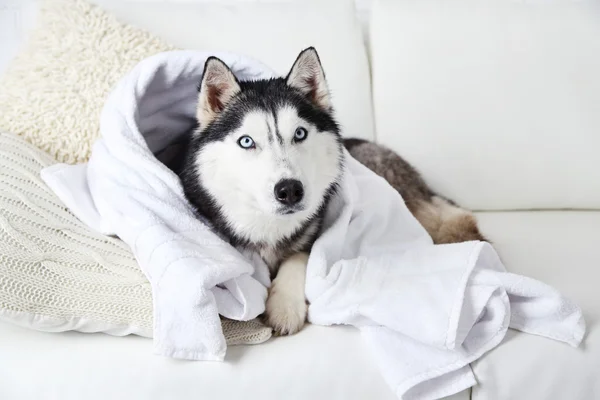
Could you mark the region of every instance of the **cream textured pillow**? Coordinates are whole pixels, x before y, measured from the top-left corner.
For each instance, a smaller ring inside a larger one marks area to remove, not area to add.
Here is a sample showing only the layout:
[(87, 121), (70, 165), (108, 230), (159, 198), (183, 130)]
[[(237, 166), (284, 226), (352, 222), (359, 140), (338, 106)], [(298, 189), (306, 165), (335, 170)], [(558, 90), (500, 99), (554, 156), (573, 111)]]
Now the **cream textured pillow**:
[[(53, 332), (72, 330), (87, 332), (103, 332), (116, 335), (135, 334), (148, 337), (152, 336), (152, 303), (151, 288), (128, 247), (120, 240), (99, 234), (91, 230), (69, 212), (38, 175), (41, 169), (56, 162), (51, 157), (15, 135), (0, 133), (0, 319), (32, 329)], [(264, 342), (271, 337), (271, 329), (256, 321), (242, 322), (222, 320), (223, 330), (228, 344), (251, 344)]]
[(143, 59), (159, 52), (171, 50), (172, 46), (145, 32), (119, 22), (116, 18), (84, 0), (41, 0), (36, 27), (29, 34), (24, 48), (8, 67), (4, 75), (0, 77), (0, 129), (23, 136), (31, 143), (45, 150), (61, 162), (76, 163), (87, 161), (94, 141), (99, 135), (99, 116), (106, 96), (118, 80), (137, 63)]

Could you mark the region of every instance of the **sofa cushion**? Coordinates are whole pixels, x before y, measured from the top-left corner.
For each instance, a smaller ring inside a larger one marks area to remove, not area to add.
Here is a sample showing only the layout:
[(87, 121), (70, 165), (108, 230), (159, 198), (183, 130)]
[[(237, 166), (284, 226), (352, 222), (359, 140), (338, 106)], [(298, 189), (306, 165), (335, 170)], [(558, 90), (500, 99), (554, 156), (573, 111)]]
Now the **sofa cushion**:
[(576, 302), (583, 310), (587, 325), (587, 333), (580, 348), (575, 349), (558, 342), (531, 335), (509, 331), (503, 343), (473, 365), (478, 385), (473, 388), (473, 400), (587, 400), (600, 398), (600, 292), (597, 287), (600, 280), (600, 266), (597, 253), (598, 240), (600, 236), (600, 212), (551, 211), (545, 212), (514, 212), (480, 213), (478, 217), (484, 232), (493, 242), (509, 271), (533, 277), (551, 285)]
[(449, 3), (443, 0), (377, 0), (373, 6), (371, 28), (372, 79), (377, 136), (378, 140), (399, 152), (417, 167), (437, 191), (468, 207), (479, 210), (558, 208), (600, 208), (600, 75), (600, 10), (593, 1), (493, 1), (461, 0)]
[[(226, 400), (296, 400), (317, 399), (340, 400), (393, 400), (397, 399), (382, 377), (359, 331), (352, 327), (326, 327), (310, 325), (294, 336), (276, 338), (257, 346), (237, 346), (229, 348), (224, 362), (183, 362), (152, 355), (152, 340), (133, 336), (121, 338), (98, 334), (81, 334), (74, 332), (51, 334), (26, 330), (0, 322), (0, 375), (2, 379), (0, 399), (34, 400), (43, 399), (80, 400), (123, 399), (140, 400), (176, 399), (181, 400), (213, 399)], [(470, 393), (466, 391), (447, 399), (452, 400), (468, 400)]]

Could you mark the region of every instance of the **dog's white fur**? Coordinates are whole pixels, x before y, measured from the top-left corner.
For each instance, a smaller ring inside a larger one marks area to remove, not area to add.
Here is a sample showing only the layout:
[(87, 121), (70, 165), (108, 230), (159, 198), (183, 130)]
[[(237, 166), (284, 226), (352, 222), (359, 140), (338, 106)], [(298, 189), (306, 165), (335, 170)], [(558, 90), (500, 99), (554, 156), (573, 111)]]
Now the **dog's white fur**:
[[(338, 145), (331, 135), (317, 132), (315, 127), (299, 117), (295, 109), (287, 107), (277, 110), (277, 119), (265, 112), (253, 111), (246, 115), (240, 128), (224, 140), (207, 144), (196, 157), (196, 166), (202, 169), (202, 183), (221, 204), (221, 210), (227, 218), (235, 227), (235, 231), (242, 234), (244, 238), (252, 242), (259, 242), (274, 246), (283, 237), (289, 236), (318, 211), (323, 199), (323, 195), (332, 181), (339, 174)], [(300, 205), (301, 211), (287, 215), (277, 212), (281, 206), (273, 196), (275, 184), (283, 179), (297, 179), (304, 185), (304, 197)], [(246, 135), (252, 137), (256, 145), (256, 149), (246, 150), (237, 145), (238, 138)], [(304, 127), (308, 133), (307, 139), (301, 143), (293, 144), (294, 131), (299, 127)], [(280, 132), (283, 139), (283, 145), (277, 139), (269, 141), (269, 132)]]
[(293, 334), (297, 332), (301, 329), (305, 322), (307, 314), (307, 307), (304, 290), (305, 282), (306, 268), (308, 261), (308, 254), (304, 253), (297, 253), (282, 263), (279, 269), (277, 276), (272, 283), (266, 305), (267, 319), (268, 324), (273, 327), (276, 333), (281, 334)]
[[(262, 242), (274, 247), (282, 237), (289, 236), (316, 213), (323, 200), (323, 195), (332, 181), (339, 174), (338, 145), (331, 135), (316, 132), (316, 128), (300, 117), (294, 108), (283, 108), (277, 111), (277, 119), (266, 113), (258, 111), (248, 113), (239, 129), (223, 141), (208, 144), (197, 156), (196, 165), (204, 170), (202, 183), (212, 195), (218, 197), (224, 214), (235, 226), (234, 230), (252, 242)], [(307, 308), (304, 291), (306, 265), (309, 256), (304, 253), (298, 253), (282, 263), (272, 284), (266, 306), (267, 323), (280, 335), (294, 334), (302, 328), (306, 318)], [(274, 185), (282, 179), (296, 179), (303, 183), (305, 193), (301, 205), (302, 210), (290, 215), (278, 214), (280, 205), (273, 196)], [(250, 151), (240, 148), (236, 142), (244, 135), (252, 136), (257, 148)], [(292, 144), (295, 131), (300, 125), (308, 131), (308, 138), (300, 144)], [(275, 261), (276, 254), (267, 246), (260, 253), (268, 264)], [(281, 133), (283, 144), (276, 139), (269, 141), (268, 131)], [(309, 238), (318, 226), (314, 225), (309, 227), (304, 238)], [(300, 241), (293, 244), (299, 248), (306, 244)]]
[[(291, 106), (282, 106), (273, 113), (256, 109), (245, 113), (240, 127), (221, 140), (208, 143), (195, 155), (194, 163), (203, 187), (217, 200), (222, 214), (237, 236), (250, 243), (259, 244), (258, 251), (272, 270), (279, 268), (271, 286), (266, 306), (267, 323), (279, 334), (292, 334), (300, 330), (304, 324), (307, 312), (304, 290), (308, 254), (302, 253), (317, 232), (320, 223), (313, 219), (320, 209), (332, 184), (340, 175), (340, 150), (336, 132), (318, 132), (317, 128), (299, 116), (298, 110)], [(197, 111), (197, 116), (200, 126), (208, 126), (242, 88), (226, 65), (216, 58), (207, 62), (201, 87)], [(298, 90), (324, 111), (331, 112), (331, 100), (325, 77), (316, 51), (311, 48), (301, 52), (286, 79), (286, 85)], [(286, 214), (274, 195), (275, 185), (283, 179), (294, 179), (302, 183), (305, 195), (292, 214)], [(304, 226), (305, 231), (291, 243), (285, 243), (287, 253), (293, 256), (281, 261), (282, 251), (276, 247)], [(244, 149), (237, 144), (241, 136), (251, 136), (256, 148)], [(294, 142), (295, 131), (301, 127), (307, 131), (306, 140)], [(194, 134), (203, 135), (202, 129)]]

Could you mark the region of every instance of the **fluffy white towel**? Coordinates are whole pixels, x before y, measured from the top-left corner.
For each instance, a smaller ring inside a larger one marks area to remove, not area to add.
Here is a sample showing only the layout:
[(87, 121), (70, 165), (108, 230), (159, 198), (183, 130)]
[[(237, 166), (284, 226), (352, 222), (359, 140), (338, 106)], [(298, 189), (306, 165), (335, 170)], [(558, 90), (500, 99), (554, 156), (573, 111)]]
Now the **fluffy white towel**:
[(108, 98), (102, 112), (100, 126), (102, 138), (95, 144), (89, 163), (75, 166), (57, 164), (42, 171), (42, 178), (76, 215), (90, 227), (105, 234), (115, 234), (129, 245), (152, 286), (154, 309), (154, 347), (156, 353), (177, 358), (212, 360), (223, 360), (226, 346), (218, 314), (237, 320), (250, 320), (263, 312), (268, 278), (263, 274), (262, 284), (255, 278), (253, 265), (227, 243), (220, 239), (196, 218), (185, 198), (178, 177), (152, 155), (177, 140), (178, 135), (193, 128), (198, 87), (206, 59), (211, 55), (216, 55), (229, 65), (240, 79), (266, 78), (274, 75), (270, 69), (251, 59), (231, 54), (211, 54), (187, 51), (178, 51), (158, 54), (143, 61), (118, 83)]
[(470, 242), (446, 245), (433, 245), (430, 237), (405, 206), (400, 196), (383, 180), (353, 159), (348, 159), (342, 193), (328, 211), (327, 229), (316, 242), (310, 255), (306, 284), (306, 295), (310, 302), (309, 315), (310, 322), (323, 325), (348, 324), (360, 327), (387, 381), (400, 399), (436, 399), (451, 395), (472, 386), (476, 383), (469, 364), (500, 343), (509, 327), (562, 341), (576, 347), (582, 340), (585, 330), (585, 323), (580, 309), (552, 288), (538, 281), (507, 272), (491, 245), (483, 242)]
[[(580, 309), (545, 284), (506, 272), (493, 248), (487, 243), (474, 242), (436, 246), (408, 210), (399, 195), (386, 182), (348, 156), (341, 189), (328, 208), (325, 229), (312, 250), (307, 271), (306, 294), (310, 302), (309, 320), (319, 325), (348, 324), (359, 327), (377, 358), (383, 374), (400, 399), (433, 399), (449, 395), (476, 384), (469, 363), (499, 344), (509, 327), (578, 345), (583, 337), (585, 325)], [(232, 319), (250, 319), (263, 312), (268, 280), (264, 267), (254, 255), (242, 255), (204, 227), (192, 214), (177, 178), (153, 156), (192, 126), (197, 96), (196, 90), (207, 54), (194, 52), (167, 52), (145, 60), (120, 82), (107, 101), (101, 120), (102, 139), (95, 145), (89, 164), (77, 166), (56, 165), (43, 171), (43, 179), (78, 217), (93, 228), (108, 234), (115, 233), (129, 244), (153, 286), (155, 320), (154, 339), (157, 353), (191, 359), (223, 359), (225, 345), (218, 321), (218, 312)], [(229, 54), (218, 54), (241, 80), (270, 76), (273, 72), (254, 61)]]

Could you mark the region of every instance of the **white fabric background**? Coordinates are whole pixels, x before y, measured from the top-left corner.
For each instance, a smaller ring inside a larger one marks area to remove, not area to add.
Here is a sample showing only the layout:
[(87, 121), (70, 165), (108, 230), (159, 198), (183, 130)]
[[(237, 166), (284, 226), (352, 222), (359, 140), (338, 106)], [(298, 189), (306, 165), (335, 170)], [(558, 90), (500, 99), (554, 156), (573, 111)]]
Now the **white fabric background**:
[(23, 32), (31, 23), (34, 17), (35, 4), (33, 0), (0, 0), (0, 73), (2, 72), (9, 61), (15, 55), (21, 40)]
[(600, 44), (600, 2), (559, 0), (547, 2), (532, 0), (517, 1), (437, 0), (379, 0), (373, 4), (371, 28), (372, 81), (377, 140), (393, 148), (421, 171), (428, 182), (438, 191), (466, 207), (478, 210), (550, 209), (600, 209)]
[[(37, 0), (0, 0), (0, 74), (16, 51), (21, 40), (23, 33), (31, 24), (34, 20), (35, 16), (35, 4)], [(276, 2), (305, 1), (303, 0), (126, 0), (133, 2), (159, 2), (163, 1), (168, 2), (211, 3), (227, 3)], [(356, 7), (356, 14), (363, 28), (366, 38), (372, 0), (354, 0)]]

